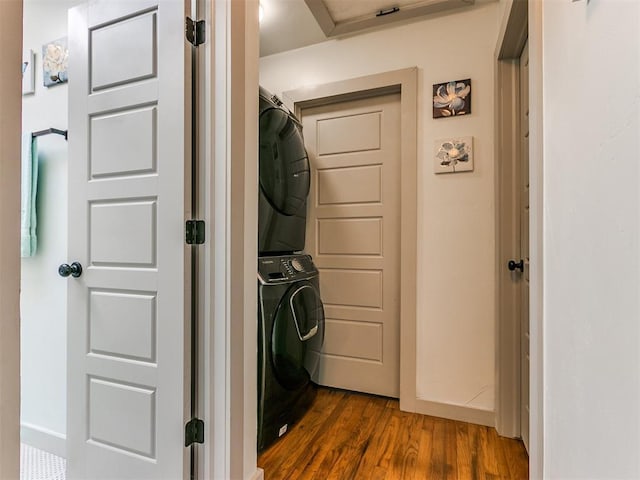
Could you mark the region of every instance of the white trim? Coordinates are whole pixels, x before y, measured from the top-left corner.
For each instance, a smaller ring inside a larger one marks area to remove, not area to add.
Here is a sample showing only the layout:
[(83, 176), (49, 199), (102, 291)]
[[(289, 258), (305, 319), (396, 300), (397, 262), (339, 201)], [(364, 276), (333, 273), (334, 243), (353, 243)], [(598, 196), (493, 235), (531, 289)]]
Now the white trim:
[(62, 458), (66, 458), (66, 436), (57, 432), (28, 423), (22, 423), (20, 429), (20, 442), (36, 448), (48, 452)]
[(543, 243), (543, 167), (544, 163), (543, 112), (543, 15), (544, 1), (529, 1), (529, 78), (530, 114), (529, 118), (530, 138), (530, 295), (530, 439), (529, 443), (530, 463), (530, 479), (544, 478), (544, 365), (544, 312), (543, 293), (544, 289), (543, 264), (544, 260)]
[(264, 480), (264, 473), (263, 469), (259, 468), (257, 468), (256, 472), (252, 475), (251, 480)]
[(205, 148), (213, 168), (207, 172), (207, 182), (214, 188), (209, 194), (206, 207), (213, 241), (212, 252), (207, 260), (209, 278), (207, 285), (214, 298), (205, 318), (210, 325), (207, 341), (210, 348), (207, 367), (212, 374), (208, 381), (206, 406), (212, 419), (205, 434), (213, 439), (213, 446), (205, 461), (204, 478), (251, 478), (256, 475), (257, 401), (257, 304), (256, 271), (257, 262), (258, 124), (258, 0), (226, 0), (213, 2), (213, 27), (209, 36), (213, 42), (208, 58), (212, 82), (207, 89), (207, 108), (212, 109), (206, 131), (214, 140)]
[(203, 215), (206, 226), (206, 240), (203, 252), (205, 265), (201, 296), (203, 303), (201, 330), (204, 341), (204, 363), (200, 379), (203, 385), (202, 412), (205, 423), (204, 457), (200, 464), (199, 479), (230, 478), (230, 455), (229, 360), (228, 310), (227, 215), (228, 202), (227, 151), (228, 106), (227, 93), (227, 69), (229, 41), (229, 2), (206, 1), (204, 18), (207, 23), (208, 41), (204, 44), (206, 77), (203, 91), (204, 119), (203, 149), (205, 160), (202, 171), (204, 204)]
[(420, 399), (416, 399), (415, 404), (415, 413), (470, 423), (492, 427), (495, 425), (495, 414), (493, 410), (485, 410), (467, 406), (448, 404)]

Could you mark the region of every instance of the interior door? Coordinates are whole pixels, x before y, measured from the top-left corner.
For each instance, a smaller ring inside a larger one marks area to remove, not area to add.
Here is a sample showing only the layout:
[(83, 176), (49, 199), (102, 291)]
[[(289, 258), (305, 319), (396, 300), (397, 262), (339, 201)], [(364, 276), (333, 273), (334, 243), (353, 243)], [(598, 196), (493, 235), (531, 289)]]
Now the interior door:
[(68, 426), (67, 430), (68, 480), (108, 479), (180, 479), (189, 477), (188, 449), (184, 447), (184, 427), (189, 409), (189, 377), (190, 273), (184, 237), (185, 220), (190, 210), (190, 135), (190, 101), (185, 72), (191, 72), (185, 32), (186, 6), (184, 0), (120, 1), (97, 0), (70, 10), (69, 23), (70, 64), (69, 69), (69, 260), (82, 263), (82, 276), (68, 279)]
[(529, 446), (529, 376), (530, 360), (529, 353), (530, 349), (529, 330), (529, 93), (528, 71), (529, 67), (528, 42), (524, 47), (520, 60), (520, 120), (521, 130), (520, 134), (521, 162), (521, 169), (519, 190), (520, 198), (520, 237), (521, 257), (524, 269), (520, 283), (521, 309), (521, 385), (520, 389), (521, 395), (520, 415), (521, 419), (521, 435), (528, 452)]
[(325, 339), (319, 369), (319, 384), (394, 397), (399, 397), (400, 240), (400, 94), (389, 94), (310, 108), (302, 110), (303, 131), (311, 165), (311, 185), (309, 199), (306, 242), (306, 250), (312, 255), (320, 273), (320, 290), (325, 309)]

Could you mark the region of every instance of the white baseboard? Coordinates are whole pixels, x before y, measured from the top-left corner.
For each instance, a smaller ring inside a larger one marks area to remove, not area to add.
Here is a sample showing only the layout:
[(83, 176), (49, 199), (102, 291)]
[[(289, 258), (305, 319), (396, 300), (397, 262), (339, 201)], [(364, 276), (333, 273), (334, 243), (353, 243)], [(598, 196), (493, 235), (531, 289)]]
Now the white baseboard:
[(263, 469), (259, 468), (257, 468), (257, 469), (251, 477), (250, 480), (264, 480), (264, 473)]
[(28, 423), (21, 423), (21, 432), (20, 430), (21, 442), (23, 443), (66, 459), (66, 436), (57, 432)]
[(438, 417), (492, 427), (495, 427), (495, 412), (492, 410), (484, 410), (476, 408), (429, 401), (420, 399), (416, 399), (414, 404), (416, 413)]

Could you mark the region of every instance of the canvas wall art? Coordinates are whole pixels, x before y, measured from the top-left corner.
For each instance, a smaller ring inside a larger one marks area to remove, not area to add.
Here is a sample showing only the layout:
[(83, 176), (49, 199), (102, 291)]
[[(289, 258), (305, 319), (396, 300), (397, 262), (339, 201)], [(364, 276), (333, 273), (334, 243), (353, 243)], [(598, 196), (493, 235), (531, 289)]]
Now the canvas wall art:
[(22, 77), (22, 94), (26, 95), (35, 93), (35, 70), (34, 66), (35, 60), (35, 52), (30, 49), (23, 50)]
[(43, 70), (43, 80), (44, 86), (49, 87), (57, 84), (66, 83), (68, 80), (68, 56), (67, 37), (44, 44), (42, 48), (43, 52), (42, 56)]
[(471, 114), (471, 79), (465, 79), (436, 84), (433, 85), (433, 118), (443, 118)]
[(434, 141), (434, 173), (455, 173), (467, 171), (473, 171), (474, 167), (473, 158), (473, 137), (462, 137), (442, 139)]

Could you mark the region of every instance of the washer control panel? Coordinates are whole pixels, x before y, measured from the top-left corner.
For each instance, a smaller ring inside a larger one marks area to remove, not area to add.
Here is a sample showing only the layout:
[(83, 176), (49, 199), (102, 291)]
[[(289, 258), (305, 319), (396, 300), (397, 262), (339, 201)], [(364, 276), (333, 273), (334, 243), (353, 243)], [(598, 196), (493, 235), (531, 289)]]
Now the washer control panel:
[(318, 271), (313, 263), (310, 255), (300, 254), (290, 255), (266, 257), (262, 257), (258, 258), (258, 278), (261, 283), (266, 284), (289, 282), (309, 278), (317, 275)]

